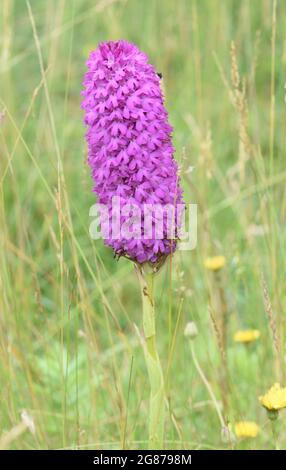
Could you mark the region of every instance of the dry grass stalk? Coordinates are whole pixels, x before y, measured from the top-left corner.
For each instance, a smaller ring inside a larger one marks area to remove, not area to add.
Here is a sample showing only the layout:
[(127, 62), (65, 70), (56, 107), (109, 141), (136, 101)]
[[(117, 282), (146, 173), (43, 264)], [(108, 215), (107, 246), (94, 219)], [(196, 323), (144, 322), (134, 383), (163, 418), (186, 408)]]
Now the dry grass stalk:
[(221, 391), (222, 400), (225, 419), (227, 421), (228, 397), (229, 388), (228, 379), (226, 344), (225, 337), (226, 333), (226, 329), (225, 316), (220, 316), (220, 326), (218, 326), (217, 322), (210, 306), (208, 308), (209, 313), (213, 326), (218, 346), (221, 355), (222, 363), (222, 369), (219, 380)]
[(232, 85), (231, 96), (231, 100), (238, 113), (239, 147), (239, 159), (238, 163), (239, 168), (240, 182), (244, 182), (245, 178), (245, 165), (251, 154), (252, 150), (252, 146), (248, 131), (248, 105), (246, 95), (246, 87), (245, 80), (240, 77), (237, 59), (237, 50), (234, 42), (232, 40), (230, 49), (231, 65), (231, 81)]
[(279, 355), (280, 349), (280, 344), (277, 325), (275, 316), (272, 307), (268, 289), (266, 281), (264, 276), (262, 272), (261, 276), (261, 280), (263, 292), (263, 296), (264, 306), (267, 317), (269, 321), (270, 328), (272, 333), (273, 343), (274, 350), (275, 350), (277, 355)]
[(217, 323), (213, 312), (210, 306), (208, 306), (208, 310), (210, 317), (214, 330), (215, 335), (220, 353), (223, 360), (225, 360), (225, 351), (223, 347), (223, 343), (221, 333)]

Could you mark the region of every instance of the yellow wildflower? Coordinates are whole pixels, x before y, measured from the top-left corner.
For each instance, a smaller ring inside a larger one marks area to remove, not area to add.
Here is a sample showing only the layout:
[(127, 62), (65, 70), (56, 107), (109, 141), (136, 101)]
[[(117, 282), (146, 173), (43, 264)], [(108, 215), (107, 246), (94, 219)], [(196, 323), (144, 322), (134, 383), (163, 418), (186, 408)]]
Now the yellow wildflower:
[(252, 342), (256, 340), (260, 337), (260, 331), (258, 330), (252, 330), (248, 329), (250, 330), (238, 330), (234, 335), (234, 340), (235, 342), (246, 343)]
[(283, 408), (286, 408), (286, 387), (282, 389), (279, 383), (275, 383), (270, 389), (264, 396), (260, 396), (259, 399), (260, 403), (268, 410), (273, 411), (277, 411)]
[(226, 262), (226, 258), (223, 256), (213, 256), (215, 257), (210, 257), (205, 259), (204, 264), (205, 268), (212, 271), (217, 271), (221, 269), (225, 266)]
[(243, 421), (235, 423), (235, 433), (237, 437), (255, 438), (258, 435), (259, 431), (259, 427), (255, 422), (247, 421)]

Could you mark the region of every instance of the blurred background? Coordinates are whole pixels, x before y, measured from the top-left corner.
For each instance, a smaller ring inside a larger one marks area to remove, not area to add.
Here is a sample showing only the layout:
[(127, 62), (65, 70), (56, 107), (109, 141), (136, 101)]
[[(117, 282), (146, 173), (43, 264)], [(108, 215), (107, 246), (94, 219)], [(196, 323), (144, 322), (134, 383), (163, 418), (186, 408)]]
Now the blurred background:
[[(266, 0), (177, 0), (29, 0), (2, 0), (0, 8), (0, 198), (0, 288), (0, 447), (9, 449), (100, 448), (147, 448), (148, 380), (138, 329), (142, 331), (140, 293), (132, 264), (125, 259), (115, 260), (112, 251), (89, 237), (89, 209), (95, 200), (86, 155), (80, 96), (86, 58), (99, 41), (125, 39), (135, 43), (148, 54), (150, 61), (163, 76), (166, 99), (186, 202), (198, 204), (198, 245), (192, 252), (177, 252), (158, 275), (156, 294), (158, 345), (164, 371), (168, 404), (165, 438), (165, 448), (219, 449), (224, 448), (275, 448), (269, 420), (258, 399), (276, 380), (285, 386), (285, 215), (286, 211), (285, 128), (286, 2)], [(240, 437), (235, 424), (241, 421), (252, 421), (258, 426), (254, 438)], [(286, 434), (282, 413), (276, 424), (279, 447), (286, 448)], [(199, 334), (191, 341), (184, 336), (185, 325), (194, 321)]]

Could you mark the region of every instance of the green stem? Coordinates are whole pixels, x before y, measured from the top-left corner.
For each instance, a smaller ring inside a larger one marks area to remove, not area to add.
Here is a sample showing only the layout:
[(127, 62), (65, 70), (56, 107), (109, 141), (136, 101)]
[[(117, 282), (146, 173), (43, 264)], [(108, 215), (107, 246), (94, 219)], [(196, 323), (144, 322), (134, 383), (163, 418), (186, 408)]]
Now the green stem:
[(277, 419), (273, 420), (272, 418), (271, 423), (273, 438), (274, 448), (275, 450), (279, 450), (278, 440), (277, 423)]
[(164, 402), (164, 380), (161, 365), (157, 351), (156, 342), (155, 314), (153, 293), (154, 291), (154, 271), (147, 272), (147, 268), (139, 267), (139, 277), (141, 290), (143, 309), (143, 325), (145, 340), (145, 357), (148, 373), (150, 385), (150, 397), (149, 420), (149, 449), (163, 449), (164, 420), (165, 405)]

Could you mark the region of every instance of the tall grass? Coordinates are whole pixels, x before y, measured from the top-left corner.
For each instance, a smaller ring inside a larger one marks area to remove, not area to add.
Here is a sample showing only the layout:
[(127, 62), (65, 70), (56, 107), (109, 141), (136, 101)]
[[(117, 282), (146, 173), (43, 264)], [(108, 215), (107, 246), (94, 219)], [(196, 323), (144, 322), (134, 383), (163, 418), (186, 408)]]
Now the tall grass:
[[(173, 0), (50, 0), (1, 0), (0, 109), (1, 114), (0, 259), (0, 447), (16, 449), (87, 448), (145, 448), (147, 444), (148, 381), (141, 344), (135, 327), (141, 320), (141, 306), (138, 302), (139, 292), (132, 266), (127, 260), (114, 261), (110, 250), (89, 238), (89, 207), (94, 203), (83, 135), (80, 90), (87, 54), (102, 40), (124, 38), (137, 43), (164, 76), (166, 101), (170, 115), (186, 201), (199, 204), (198, 245), (193, 252), (178, 252), (158, 278), (157, 299), (159, 346), (165, 378), (168, 408), (164, 446), (174, 448), (225, 448), (233, 445), (221, 440), (221, 426), (214, 403), (196, 366), (197, 362), (219, 405), (227, 402), (226, 422), (232, 423), (244, 419), (256, 421), (262, 429), (257, 439), (237, 441), (234, 448), (269, 448), (271, 442), (266, 415), (256, 397), (278, 378), (285, 384), (285, 220), (286, 204), (285, 181), (285, 80), (286, 45), (284, 37), (286, 14), (284, 2), (267, 0), (218, 1)], [(227, 262), (221, 273), (225, 306), (221, 305), (220, 286), (215, 277), (204, 268), (203, 259), (214, 254), (225, 255)], [(247, 346), (234, 344), (232, 337), (235, 330), (246, 327), (260, 329), (261, 339)], [(193, 344), (194, 357), (183, 335), (186, 322), (196, 321), (199, 333)], [(218, 342), (222, 307), (227, 318), (227, 341)], [(222, 353), (227, 355), (228, 387), (222, 387), (221, 372)], [(278, 422), (279, 447), (286, 448), (286, 428)]]

